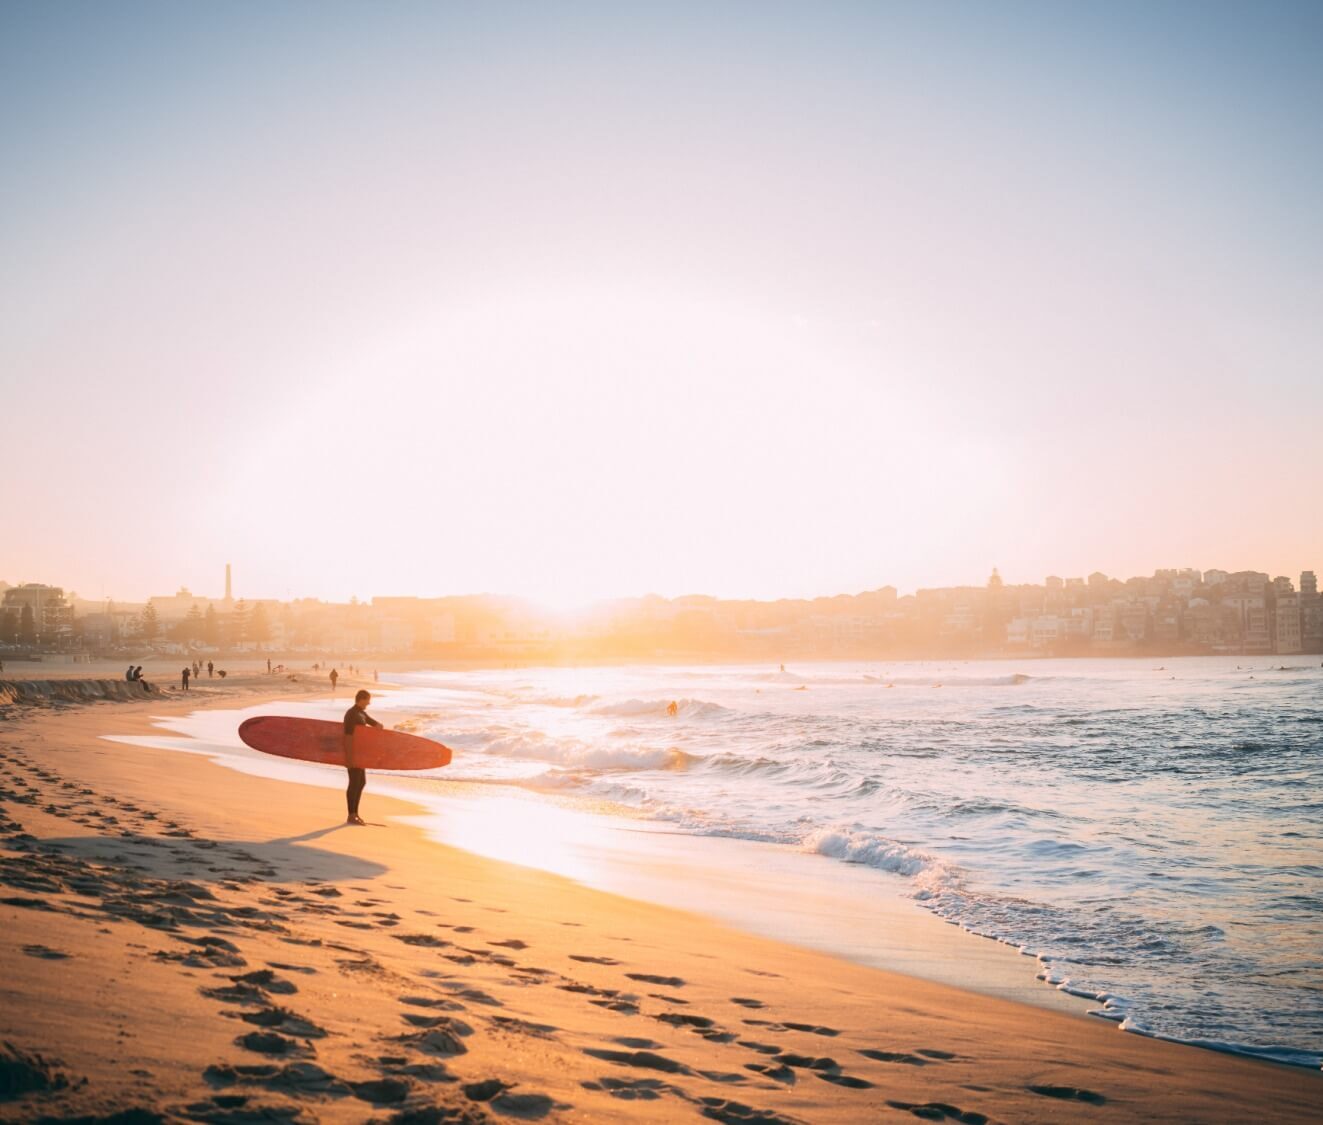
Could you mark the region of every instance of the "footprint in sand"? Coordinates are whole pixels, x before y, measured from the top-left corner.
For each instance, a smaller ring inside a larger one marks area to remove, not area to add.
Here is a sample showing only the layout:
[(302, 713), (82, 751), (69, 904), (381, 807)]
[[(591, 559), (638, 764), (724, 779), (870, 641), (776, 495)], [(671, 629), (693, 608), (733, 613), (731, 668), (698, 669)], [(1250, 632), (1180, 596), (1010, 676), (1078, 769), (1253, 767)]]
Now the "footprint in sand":
[(46, 960), (55, 960), (68, 959), (71, 955), (63, 951), (55, 949), (39, 944), (30, 944), (22, 947), (24, 953), (30, 956)]
[(478, 1004), (494, 1007), (504, 1007), (503, 1003), (498, 999), (479, 989), (473, 988), (460, 988), (456, 990), (455, 995)]
[(958, 1122), (962, 1125), (986, 1125), (989, 1119), (986, 1115), (975, 1111), (967, 1111), (946, 1103), (909, 1103), (889, 1099), (886, 1103), (890, 1107), (910, 1112), (914, 1116), (927, 1120)]
[(254, 1031), (238, 1036), (234, 1041), (236, 1045), (260, 1054), (285, 1057), (306, 1057), (314, 1053), (310, 1044), (272, 1031)]
[(732, 1125), (799, 1125), (798, 1119), (781, 1115), (772, 1111), (758, 1109), (735, 1101), (713, 1097), (705, 1097), (698, 1100), (704, 1117)]
[(76, 1084), (62, 1071), (58, 1069), (60, 1063), (45, 1058), (39, 1054), (26, 1052), (6, 1042), (0, 1045), (0, 1090), (6, 1099), (20, 1097), (26, 1094), (62, 1090)]
[(550, 1038), (560, 1029), (553, 1025), (534, 1022), (512, 1017), (493, 1016), (491, 1020), (492, 1025), (497, 1028), (539, 1038)]
[(674, 988), (684, 987), (686, 983), (682, 978), (642, 973), (625, 973), (626, 977), (633, 980)]
[(556, 986), (561, 990), (579, 994), (612, 998), (620, 995), (619, 990), (599, 988), (582, 982), (568, 981), (569, 982)]
[(258, 988), (266, 992), (276, 994), (293, 994), (298, 991), (297, 986), (292, 982), (280, 977), (270, 969), (261, 969), (244, 974), (228, 977), (237, 985), (247, 985)]
[(682, 1063), (647, 1050), (624, 1051), (599, 1048), (586, 1048), (582, 1052), (590, 1057), (626, 1066), (660, 1071), (673, 1074), (692, 1074), (691, 1069)]
[(472, 1028), (461, 1021), (451, 1018), (441, 1017), (445, 1022), (441, 1025), (395, 1037), (395, 1041), (429, 1055), (452, 1056), (467, 1053), (467, 1048), (462, 1041), (462, 1037), (472, 1034)]
[(389, 1076), (349, 1084), (354, 1096), (360, 1100), (376, 1105), (384, 1105), (397, 1104), (406, 1100), (413, 1089), (412, 1084), (402, 1077)]
[(744, 1066), (749, 1070), (786, 1085), (794, 1085), (796, 1081), (795, 1071), (783, 1064), (749, 1063)]
[(739, 1040), (738, 1045), (755, 1051), (759, 1053), (771, 1055), (778, 1054), (782, 1051), (782, 1047), (772, 1044), (761, 1043), (756, 1041)]
[(1037, 1095), (1063, 1100), (1076, 1100), (1090, 1104), (1099, 1105), (1106, 1103), (1106, 1096), (1090, 1090), (1075, 1087), (1059, 1085), (1031, 1085), (1026, 1088)]
[(859, 1049), (858, 1053), (867, 1058), (877, 1061), (916, 1066), (923, 1066), (928, 1065), (928, 1061), (914, 1054), (876, 1049)]
[(788, 1029), (829, 1037), (834, 1037), (840, 1034), (838, 1030), (824, 1026), (793, 1022), (789, 1021), (783, 1021), (784, 1026)]
[(392, 934), (391, 936), (396, 940), (411, 946), (440, 948), (452, 946), (450, 942), (430, 934), (414, 933)]
[(658, 1079), (618, 1079), (607, 1076), (595, 1081), (581, 1081), (582, 1088), (607, 1093), (611, 1096), (623, 1100), (658, 1100), (665, 1092), (687, 1097), (680, 1089)]
[(819, 1079), (844, 1087), (854, 1089), (863, 1089), (872, 1088), (873, 1083), (857, 1077), (835, 1072), (814, 1071)]
[(465, 1096), (474, 1101), (485, 1102), (511, 1088), (510, 1084), (496, 1078), (492, 1078), (477, 1082), (467, 1083), (462, 1088)]
[(245, 1022), (264, 1028), (278, 1028), (282, 1033), (304, 1039), (324, 1038), (327, 1032), (319, 1026), (289, 1010), (281, 1007), (269, 1007), (250, 1012), (238, 1013), (239, 1018)]
[(776, 1062), (796, 1068), (826, 1071), (838, 1070), (839, 1068), (835, 1060), (828, 1057), (815, 1057), (783, 1052), (773, 1057)]
[[(225, 1089), (235, 1086), (260, 1086), (271, 1090), (301, 1095), (346, 1096), (350, 1091), (347, 1083), (313, 1062), (299, 1061), (282, 1065), (270, 1064), (237, 1065), (217, 1064), (206, 1067), (202, 1076), (205, 1082), (214, 1089)], [(230, 1105), (244, 1105), (243, 1101), (229, 1100)], [(248, 1120), (264, 1121), (268, 1119), (259, 1115)], [(219, 1099), (212, 1099), (220, 1105)]]
[(710, 1029), (714, 1027), (715, 1021), (707, 1017), (685, 1013), (666, 1012), (657, 1014), (652, 1018), (676, 1027), (687, 1027), (693, 1029)]
[(438, 1009), (447, 1011), (462, 1010), (464, 1006), (454, 1001), (442, 997), (411, 995), (398, 997), (399, 1002), (406, 1005), (430, 1009)]
[(503, 1114), (516, 1117), (529, 1118), (543, 1117), (553, 1109), (562, 1109), (571, 1108), (543, 1094), (508, 1092), (498, 1095), (488, 1103), (494, 1109)]
[[(401, 1013), (401, 1018), (412, 1026), (427, 1029), (444, 1025), (447, 1017), (439, 1016), (431, 1016), (410, 1012)], [(457, 1010), (464, 1010), (457, 1006)]]

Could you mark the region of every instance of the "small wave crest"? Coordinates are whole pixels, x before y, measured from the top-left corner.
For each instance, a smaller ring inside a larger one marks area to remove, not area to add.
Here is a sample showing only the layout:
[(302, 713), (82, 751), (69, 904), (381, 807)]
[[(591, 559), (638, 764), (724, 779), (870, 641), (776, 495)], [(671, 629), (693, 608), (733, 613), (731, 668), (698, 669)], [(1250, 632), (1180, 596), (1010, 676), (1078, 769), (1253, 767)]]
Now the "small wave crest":
[(563, 708), (581, 708), (597, 701), (600, 697), (594, 694), (580, 694), (572, 696), (554, 696), (534, 697), (520, 702), (536, 705)]
[(1018, 686), (1029, 682), (1032, 677), (1022, 673), (1015, 673), (1002, 676), (944, 676), (939, 673), (929, 676), (888, 677), (865, 675), (864, 680), (871, 683), (882, 683), (899, 686), (949, 687)]
[(710, 718), (732, 713), (730, 709), (713, 702), (693, 699), (672, 699), (652, 700), (631, 699), (622, 702), (603, 704), (591, 709), (591, 713), (606, 716), (627, 716), (668, 715), (671, 704), (676, 703), (676, 717), (693, 718)]
[(699, 758), (675, 747), (606, 746), (550, 737), (534, 732), (498, 737), (486, 743), (481, 749), (488, 755), (520, 760), (543, 762), (553, 766), (581, 770), (685, 770)]
[(954, 873), (948, 865), (935, 857), (890, 838), (859, 828), (837, 827), (818, 829), (805, 838), (802, 845), (804, 850), (852, 863), (856, 863), (920, 880), (915, 897), (923, 898), (926, 892), (951, 879)]

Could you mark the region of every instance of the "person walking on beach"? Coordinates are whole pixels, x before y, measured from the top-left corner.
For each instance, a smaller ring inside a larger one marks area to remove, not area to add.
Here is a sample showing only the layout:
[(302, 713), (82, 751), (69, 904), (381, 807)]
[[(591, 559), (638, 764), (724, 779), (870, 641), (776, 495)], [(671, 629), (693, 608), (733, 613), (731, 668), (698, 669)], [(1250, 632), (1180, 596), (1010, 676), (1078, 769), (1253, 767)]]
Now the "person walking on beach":
[(185, 692), (189, 690), (191, 672), (191, 668), (186, 667), (182, 670), (181, 677), (182, 688)]
[(207, 664), (207, 669), (208, 677), (211, 678), (214, 673), (214, 662), (209, 660)]
[(368, 726), (382, 728), (382, 724), (371, 717), (366, 711), (371, 699), (370, 692), (360, 689), (356, 694), (354, 704), (344, 714), (344, 750), (348, 779), (346, 794), (347, 806), (347, 824), (360, 826), (366, 823), (359, 814), (360, 799), (366, 783), (365, 769), (354, 766), (353, 745), (355, 729), (360, 726)]
[(334, 693), (339, 676), (338, 671), (333, 667), (329, 675), (329, 677), (333, 692)]

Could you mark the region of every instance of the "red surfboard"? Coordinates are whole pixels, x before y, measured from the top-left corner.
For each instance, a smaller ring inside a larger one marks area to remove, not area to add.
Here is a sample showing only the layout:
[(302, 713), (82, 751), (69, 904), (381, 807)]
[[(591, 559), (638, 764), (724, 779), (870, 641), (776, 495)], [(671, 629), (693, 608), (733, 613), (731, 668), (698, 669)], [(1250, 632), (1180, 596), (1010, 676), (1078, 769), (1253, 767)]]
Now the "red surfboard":
[(269, 754), (300, 760), (341, 766), (352, 765), (360, 768), (394, 770), (417, 770), (441, 767), (450, 764), (452, 751), (439, 742), (406, 733), (365, 726), (356, 727), (353, 737), (352, 762), (346, 762), (342, 722), (282, 716), (257, 716), (243, 721), (238, 730), (241, 740), (251, 748)]

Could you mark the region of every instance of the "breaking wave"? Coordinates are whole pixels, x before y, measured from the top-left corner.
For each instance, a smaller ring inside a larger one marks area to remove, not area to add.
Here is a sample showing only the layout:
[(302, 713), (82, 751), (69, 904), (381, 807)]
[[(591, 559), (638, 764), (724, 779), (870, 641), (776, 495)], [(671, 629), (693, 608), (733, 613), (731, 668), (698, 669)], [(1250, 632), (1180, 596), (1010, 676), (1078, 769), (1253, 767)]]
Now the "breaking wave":
[(730, 709), (716, 703), (692, 699), (673, 699), (652, 700), (630, 699), (622, 702), (605, 704), (591, 709), (591, 713), (606, 716), (668, 716), (671, 703), (676, 704), (676, 717), (693, 718), (709, 718), (733, 713)]

